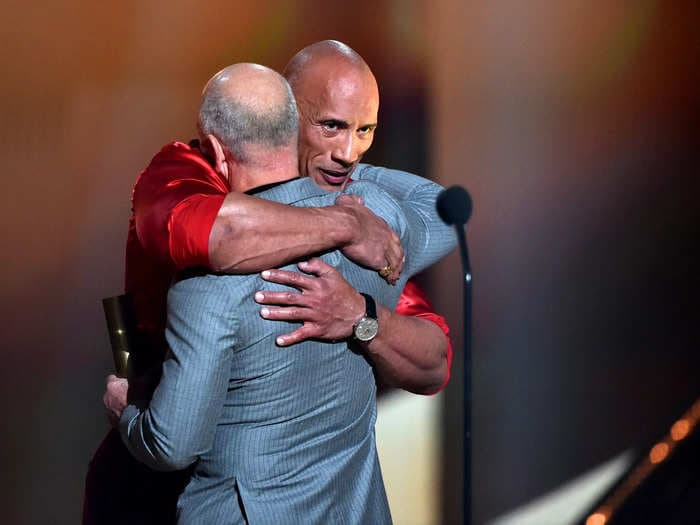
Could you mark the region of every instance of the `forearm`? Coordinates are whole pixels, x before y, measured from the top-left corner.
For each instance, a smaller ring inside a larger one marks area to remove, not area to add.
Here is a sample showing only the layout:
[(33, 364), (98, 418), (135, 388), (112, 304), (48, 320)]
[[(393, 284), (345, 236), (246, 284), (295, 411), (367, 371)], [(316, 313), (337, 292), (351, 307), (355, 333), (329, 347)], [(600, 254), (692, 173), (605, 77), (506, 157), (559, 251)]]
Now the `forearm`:
[(146, 404), (131, 404), (125, 408), (120, 421), (120, 430), (124, 443), (135, 458), (155, 470), (179, 470), (187, 467), (211, 447), (218, 419), (225, 395), (228, 377), (227, 372), (230, 368), (229, 352), (217, 352), (212, 347), (200, 352), (201, 358), (198, 362), (182, 355), (169, 355), (163, 363), (163, 374), (150, 402)]
[(429, 394), (437, 392), (445, 382), (448, 371), (447, 353), (448, 345), (447, 338), (439, 326), (431, 321), (417, 317), (398, 314), (378, 304), (379, 333), (368, 345), (364, 345), (365, 353), (373, 364), (379, 379), (386, 385), (401, 388), (417, 394)]
[(320, 208), (307, 208), (295, 207), (264, 200), (240, 193), (229, 193), (221, 207), (212, 228), (209, 240), (209, 261), (213, 270), (228, 273), (249, 273), (286, 264), (295, 260), (330, 249), (341, 248), (352, 241), (357, 224), (354, 217), (348, 211), (337, 205)]
[[(435, 313), (427, 298), (414, 281), (409, 281), (397, 305), (398, 314), (377, 303), (379, 330), (376, 337), (362, 349), (375, 366), (378, 377), (384, 382), (416, 393), (429, 394), (438, 392), (448, 382), (451, 353), (448, 336), (449, 329), (443, 318)], [(336, 269), (317, 258), (299, 265), (303, 273), (274, 269), (261, 274), (265, 280), (298, 289), (298, 292), (264, 290), (255, 294), (255, 300), (262, 305), (261, 314), (266, 319), (291, 322), (303, 322), (302, 326), (277, 338), (277, 344), (287, 346), (312, 338), (324, 340), (338, 340), (353, 337), (353, 327), (366, 311), (365, 300), (343, 277)]]

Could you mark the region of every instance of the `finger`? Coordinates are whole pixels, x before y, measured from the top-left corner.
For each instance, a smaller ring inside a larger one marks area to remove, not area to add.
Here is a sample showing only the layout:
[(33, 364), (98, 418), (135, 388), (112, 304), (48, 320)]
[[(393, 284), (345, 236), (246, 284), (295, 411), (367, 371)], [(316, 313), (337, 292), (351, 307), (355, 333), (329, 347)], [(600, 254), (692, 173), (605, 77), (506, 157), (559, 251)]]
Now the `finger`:
[(393, 259), (394, 267), (401, 267), (403, 263), (404, 253), (403, 247), (399, 235), (394, 234), (388, 247), (389, 252), (390, 252)]
[(109, 385), (109, 384), (119, 380), (120, 378), (113, 374), (109, 374), (106, 379), (106, 384)]
[(390, 245), (386, 255), (388, 263), (391, 265), (392, 271), (389, 275), (387, 281), (394, 284), (399, 277), (403, 269), (405, 259), (402, 247), (400, 243)]
[(305, 325), (290, 333), (281, 335), (276, 338), (276, 344), (279, 346), (287, 346), (301, 342), (311, 338), (315, 336), (315, 331), (310, 325)]
[(388, 283), (393, 285), (398, 278), (399, 272), (394, 266), (396, 260), (394, 256), (393, 256), (386, 252), (385, 256), (386, 266), (388, 266), (388, 273), (385, 273), (386, 267), (385, 267), (378, 271), (379, 275)]
[(285, 291), (281, 292), (265, 291), (259, 291), (254, 294), (254, 299), (257, 303), (269, 305), (290, 306), (294, 305), (301, 306), (306, 306), (306, 302), (305, 298), (301, 293)]
[(397, 262), (396, 268), (399, 274), (403, 271), (403, 269), (405, 262), (405, 253), (401, 244), (399, 244), (398, 248), (397, 257), (398, 261)]
[(314, 279), (298, 272), (275, 269), (266, 270), (261, 273), (262, 278), (267, 281), (290, 286), (297, 288), (301, 290), (308, 289), (313, 285)]
[(403, 269), (404, 261), (403, 255), (398, 261), (394, 267), (392, 264), (392, 272), (389, 277), (390, 284), (395, 284), (398, 280)]
[(320, 258), (314, 257), (307, 261), (303, 261), (298, 264), (298, 267), (303, 271), (307, 273), (319, 276), (326, 274), (337, 270), (334, 267), (326, 263)]
[(364, 205), (364, 200), (360, 196), (353, 194), (342, 194), (336, 199), (336, 203), (343, 204), (355, 204)]
[(306, 308), (289, 307), (277, 308), (264, 307), (260, 311), (260, 315), (265, 319), (279, 321), (302, 321), (302, 322), (314, 320), (313, 313), (312, 311)]

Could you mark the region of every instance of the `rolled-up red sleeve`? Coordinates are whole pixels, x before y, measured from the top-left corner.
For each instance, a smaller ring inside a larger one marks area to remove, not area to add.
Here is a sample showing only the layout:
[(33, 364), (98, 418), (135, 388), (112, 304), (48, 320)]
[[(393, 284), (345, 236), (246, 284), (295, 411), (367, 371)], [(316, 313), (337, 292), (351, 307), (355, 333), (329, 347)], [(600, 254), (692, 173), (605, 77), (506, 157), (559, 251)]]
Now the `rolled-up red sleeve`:
[(444, 317), (435, 312), (425, 293), (415, 281), (411, 279), (407, 283), (400, 297), (395, 311), (400, 314), (422, 318), (430, 321), (436, 324), (443, 332), (447, 341), (447, 369), (445, 378), (443, 382), (437, 390), (430, 394), (436, 394), (443, 390), (449, 381), (451, 374), (451, 368), (453, 357), (453, 350), (449, 334), (449, 327)]
[(183, 143), (176, 142), (167, 145), (155, 156), (136, 182), (132, 197), (133, 210), (137, 235), (147, 254), (159, 260), (173, 265), (178, 269), (196, 266), (209, 266), (208, 246), (211, 229), (226, 195), (230, 190), (227, 184), (211, 167), (197, 150)]

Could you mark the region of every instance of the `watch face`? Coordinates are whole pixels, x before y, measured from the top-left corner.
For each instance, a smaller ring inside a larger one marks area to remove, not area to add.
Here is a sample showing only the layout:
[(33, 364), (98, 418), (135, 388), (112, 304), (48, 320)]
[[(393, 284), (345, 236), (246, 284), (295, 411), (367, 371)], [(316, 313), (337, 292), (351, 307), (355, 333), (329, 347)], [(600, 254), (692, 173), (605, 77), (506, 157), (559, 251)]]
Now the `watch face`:
[(357, 339), (361, 341), (366, 342), (371, 340), (377, 335), (378, 329), (378, 320), (373, 318), (368, 317), (364, 317), (359, 321), (355, 327), (354, 334)]

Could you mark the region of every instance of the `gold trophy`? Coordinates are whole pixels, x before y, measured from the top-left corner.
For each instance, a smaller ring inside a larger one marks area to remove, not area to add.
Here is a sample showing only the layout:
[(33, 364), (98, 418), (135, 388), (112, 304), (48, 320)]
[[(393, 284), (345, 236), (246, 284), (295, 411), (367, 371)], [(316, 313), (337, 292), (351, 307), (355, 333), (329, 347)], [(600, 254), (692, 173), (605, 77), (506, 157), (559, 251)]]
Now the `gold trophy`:
[(126, 295), (121, 295), (105, 298), (102, 301), (111, 343), (116, 375), (119, 377), (127, 377), (130, 353), (134, 343), (132, 339), (135, 332), (133, 310), (130, 296)]

